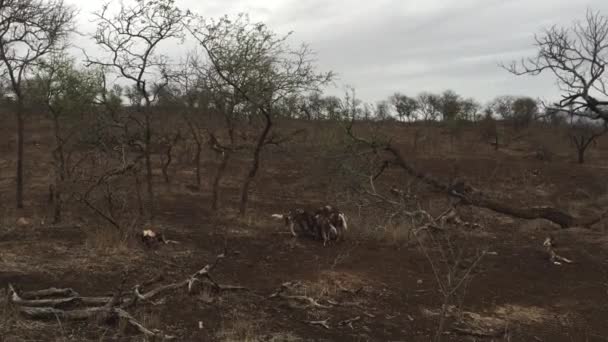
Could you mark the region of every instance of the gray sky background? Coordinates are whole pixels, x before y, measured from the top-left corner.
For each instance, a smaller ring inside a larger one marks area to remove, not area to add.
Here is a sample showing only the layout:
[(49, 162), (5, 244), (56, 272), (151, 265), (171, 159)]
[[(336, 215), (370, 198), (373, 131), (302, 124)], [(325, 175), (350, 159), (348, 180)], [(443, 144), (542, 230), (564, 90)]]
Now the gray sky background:
[[(516, 77), (501, 69), (498, 64), (534, 54), (533, 35), (554, 24), (569, 25), (575, 20), (584, 18), (587, 7), (608, 15), (608, 1), (602, 0), (325, 0), (176, 0), (178, 6), (190, 9), (206, 17), (216, 17), (226, 14), (249, 13), (252, 19), (264, 21), (277, 32), (294, 31), (294, 42), (307, 42), (317, 53), (319, 69), (325, 71), (332, 70), (338, 74), (337, 84), (326, 91), (331, 94), (342, 96), (345, 84), (356, 87), (358, 97), (367, 102), (374, 102), (385, 98), (397, 91), (412, 95), (425, 91), (439, 92), (451, 88), (461, 95), (485, 102), (498, 95), (526, 95), (550, 100), (558, 97), (558, 92), (552, 77)], [(91, 13), (101, 8), (101, 1), (65, 0), (79, 8), (78, 27), (82, 33), (91, 33), (94, 29)], [(77, 45), (93, 52), (93, 43), (88, 38), (77, 37)], [(171, 49), (165, 53), (175, 57), (186, 48)]]

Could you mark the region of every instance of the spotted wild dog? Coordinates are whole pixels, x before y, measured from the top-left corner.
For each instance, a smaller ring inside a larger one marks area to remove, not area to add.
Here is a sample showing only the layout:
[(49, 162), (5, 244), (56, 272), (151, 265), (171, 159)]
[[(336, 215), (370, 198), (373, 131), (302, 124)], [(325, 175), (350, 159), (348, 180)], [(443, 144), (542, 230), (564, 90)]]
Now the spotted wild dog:
[(331, 218), (322, 211), (316, 214), (314, 218), (316, 222), (317, 234), (320, 235), (323, 242), (323, 246), (326, 246), (332, 238), (333, 236), (338, 237), (338, 231), (335, 226), (331, 222)]
[(298, 236), (295, 229), (297, 225), (297, 227), (299, 232), (304, 235), (313, 236), (316, 234), (316, 223), (313, 215), (307, 211), (303, 209), (298, 208), (290, 211), (285, 214), (273, 214), (272, 217), (278, 219), (284, 220), (286, 226), (294, 237)]
[[(343, 239), (346, 230), (348, 230), (348, 225), (346, 215), (338, 209), (330, 205), (326, 205), (318, 209), (315, 213), (315, 218), (319, 219), (320, 218), (326, 218), (331, 225), (329, 230), (330, 234), (330, 239), (339, 241)], [(319, 223), (317, 226), (317, 236), (322, 239), (322, 228)]]

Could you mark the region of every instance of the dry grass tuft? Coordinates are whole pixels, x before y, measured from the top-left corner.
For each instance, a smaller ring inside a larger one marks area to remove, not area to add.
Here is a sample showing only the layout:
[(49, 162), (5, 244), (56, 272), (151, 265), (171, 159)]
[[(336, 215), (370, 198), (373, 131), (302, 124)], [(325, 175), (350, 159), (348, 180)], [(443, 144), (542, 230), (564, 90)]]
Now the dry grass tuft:
[(129, 252), (134, 245), (134, 243), (127, 233), (108, 228), (94, 228), (86, 231), (86, 237), (84, 245), (85, 249), (96, 253), (105, 254), (121, 254)]
[(255, 342), (262, 341), (262, 336), (260, 330), (260, 322), (245, 316), (237, 310), (232, 310), (229, 314), (226, 320), (223, 321), (220, 329), (217, 335), (218, 341), (229, 342)]

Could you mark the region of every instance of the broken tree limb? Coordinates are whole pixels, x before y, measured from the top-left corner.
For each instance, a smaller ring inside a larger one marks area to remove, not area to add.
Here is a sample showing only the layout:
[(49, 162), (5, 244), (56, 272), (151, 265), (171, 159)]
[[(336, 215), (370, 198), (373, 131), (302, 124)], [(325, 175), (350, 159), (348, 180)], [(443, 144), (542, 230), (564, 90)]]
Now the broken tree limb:
[(119, 318), (123, 319), (133, 327), (141, 333), (145, 335), (145, 336), (154, 340), (158, 338), (162, 340), (173, 340), (177, 337), (170, 335), (166, 335), (156, 329), (152, 330), (146, 328), (138, 321), (127, 312), (119, 308), (113, 310)]
[(114, 315), (126, 321), (138, 331), (150, 338), (160, 338), (166, 340), (172, 340), (176, 338), (173, 336), (163, 334), (157, 330), (153, 331), (146, 328), (128, 313), (120, 308), (113, 308), (109, 309), (105, 307), (96, 307), (84, 309), (66, 311), (49, 307), (41, 307), (37, 308), (27, 307), (19, 307), (18, 310), (25, 316), (31, 319), (53, 320), (57, 319), (62, 320), (87, 320), (100, 315), (110, 317)]
[(538, 219), (544, 219), (552, 222), (564, 228), (579, 226), (588, 228), (604, 219), (608, 212), (608, 210), (595, 217), (576, 217), (568, 213), (549, 206), (519, 207), (510, 203), (493, 199), (488, 196), (479, 190), (469, 185), (465, 184), (461, 187), (463, 191), (457, 191), (435, 179), (430, 176), (417, 171), (407, 162), (398, 149), (389, 143), (385, 149), (394, 156), (398, 165), (411, 175), (419, 179), (438, 190), (445, 192), (449, 195), (460, 199), (466, 204), (481, 208), (488, 209), (498, 213), (518, 218), (531, 220)]
[[(31, 307), (52, 307), (54, 308), (81, 304), (91, 306), (101, 306), (105, 305), (112, 300), (112, 297), (90, 297), (70, 296), (62, 298), (25, 299), (23, 294), (19, 295), (12, 285), (13, 284), (9, 284), (9, 294), (11, 297), (11, 301), (17, 305)], [(43, 294), (54, 295), (61, 292), (57, 292), (52, 289), (32, 292), (28, 292), (28, 297), (32, 297), (32, 293), (36, 293), (38, 298)], [(76, 292), (70, 289), (70, 291), (63, 291), (60, 293), (70, 294), (77, 294)]]
[(455, 189), (426, 174), (418, 171), (411, 166), (405, 159), (399, 150), (389, 142), (385, 147), (385, 150), (391, 153), (395, 158), (395, 163), (405, 170), (410, 175), (419, 179), (437, 190), (444, 192), (450, 196), (461, 199), (463, 203), (477, 207), (488, 209), (498, 213), (518, 218), (531, 220), (538, 219), (545, 219), (554, 223), (563, 228), (575, 226), (589, 227), (597, 223), (603, 219), (608, 213), (607, 211), (596, 217), (584, 218), (575, 217), (568, 213), (552, 207), (548, 206), (526, 207), (522, 208), (509, 203), (491, 198), (479, 190), (469, 185), (465, 184), (460, 187), (462, 189)]
[(218, 284), (219, 288), (217, 288), (221, 291), (249, 291), (249, 289), (245, 287), (241, 286), (233, 285), (224, 285)]
[[(190, 290), (193, 282), (206, 280), (216, 289), (220, 291), (229, 291), (246, 290), (245, 287), (233, 285), (221, 285), (216, 283), (208, 273), (218, 265), (220, 260), (224, 258), (225, 253), (218, 255), (213, 263), (207, 265), (183, 281), (178, 283), (161, 286), (145, 293), (141, 293), (139, 284), (135, 286), (135, 291), (123, 292), (126, 276), (114, 293), (113, 297), (80, 297), (76, 291), (69, 289), (58, 289), (54, 288), (38, 291), (27, 292), (28, 297), (37, 299), (23, 299), (10, 283), (9, 285), (9, 301), (15, 305), (17, 311), (29, 319), (60, 320), (87, 320), (93, 318), (99, 323), (105, 323), (112, 322), (117, 318), (124, 320), (138, 331), (153, 340), (173, 340), (175, 336), (165, 335), (157, 330), (151, 330), (145, 327), (124, 309), (135, 304), (139, 301), (147, 301), (161, 294), (169, 291), (188, 287)], [(88, 305), (88, 307), (68, 310), (58, 307), (73, 304)], [(48, 296), (58, 296), (63, 294), (64, 298), (38, 298)]]
[(347, 326), (351, 328), (352, 329), (354, 329), (353, 324), (353, 323), (361, 320), (361, 316), (356, 316), (356, 317), (344, 320), (339, 322), (338, 325), (339, 326)]
[(103, 313), (107, 313), (108, 309), (104, 307), (93, 307), (85, 309), (67, 310), (63, 310), (50, 307), (27, 307), (19, 306), (18, 311), (25, 316), (31, 319), (52, 320), (58, 319), (63, 320), (86, 320)]
[(136, 284), (134, 291), (135, 295), (138, 300), (145, 301), (149, 300), (158, 295), (162, 293), (174, 290), (185, 287), (188, 281), (182, 281), (184, 282), (165, 285), (157, 288), (147, 292), (143, 294), (140, 291), (140, 286)]
[(304, 322), (311, 325), (320, 326), (328, 330), (330, 329), (329, 322), (329, 318), (321, 321), (306, 321)]
[(398, 148), (390, 141), (369, 141), (356, 136), (352, 130), (354, 122), (354, 117), (347, 129), (347, 133), (355, 142), (372, 149), (376, 154), (380, 151), (385, 151), (392, 155), (394, 159), (390, 165), (397, 165), (410, 175), (435, 189), (448, 195), (459, 199), (465, 204), (487, 209), (502, 214), (518, 218), (531, 220), (538, 219), (544, 219), (552, 222), (563, 228), (578, 226), (588, 228), (604, 219), (608, 214), (608, 210), (595, 217), (583, 218), (585, 217), (576, 217), (564, 211), (548, 206), (524, 207), (519, 207), (510, 203), (492, 198), (481, 191), (463, 182), (456, 187), (450, 186), (431, 176), (415, 169), (406, 159)]
[(33, 291), (25, 291), (20, 294), (21, 298), (26, 299), (38, 299), (42, 297), (79, 297), (79, 294), (71, 288), (58, 288), (52, 287), (50, 288), (41, 290)]

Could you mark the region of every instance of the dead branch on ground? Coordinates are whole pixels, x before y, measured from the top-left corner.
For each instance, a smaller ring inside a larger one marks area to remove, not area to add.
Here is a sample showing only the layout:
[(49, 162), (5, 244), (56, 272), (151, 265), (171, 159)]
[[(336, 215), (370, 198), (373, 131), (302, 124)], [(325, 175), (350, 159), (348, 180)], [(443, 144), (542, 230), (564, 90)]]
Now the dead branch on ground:
[[(213, 289), (219, 292), (226, 291), (247, 290), (244, 286), (220, 285), (212, 278), (210, 273), (225, 256), (225, 253), (218, 255), (213, 263), (207, 265), (181, 282), (160, 286), (142, 294), (140, 285), (135, 285), (134, 292), (126, 292), (122, 290), (126, 277), (111, 297), (83, 297), (71, 288), (61, 289), (53, 287), (45, 290), (24, 292), (20, 295), (13, 285), (9, 284), (9, 301), (17, 307), (17, 311), (29, 319), (62, 320), (85, 320), (93, 318), (97, 318), (99, 322), (106, 323), (119, 319), (125, 321), (139, 332), (152, 339), (158, 338), (166, 340), (171, 340), (177, 337), (166, 335), (159, 331), (148, 329), (125, 310), (136, 305), (138, 301), (149, 302), (154, 298), (167, 292), (183, 288), (187, 288), (188, 293), (193, 293), (194, 283), (203, 282), (211, 285)], [(152, 283), (157, 282), (157, 276)]]
[(448, 185), (437, 179), (414, 168), (407, 160), (398, 148), (390, 141), (385, 141), (367, 140), (356, 136), (353, 132), (353, 120), (347, 128), (347, 133), (355, 143), (371, 150), (378, 154), (387, 153), (393, 158), (388, 163), (398, 166), (411, 176), (430, 186), (434, 189), (444, 193), (451, 197), (459, 199), (462, 204), (488, 209), (498, 213), (518, 218), (531, 220), (538, 219), (545, 219), (565, 228), (576, 226), (586, 227), (588, 228), (604, 219), (608, 212), (608, 210), (595, 217), (576, 217), (569, 213), (553, 207), (549, 206), (519, 207), (513, 204), (493, 198), (482, 191), (473, 187), (469, 184), (462, 182), (458, 184), (458, 187)]
[(321, 321), (306, 321), (307, 324), (312, 325), (320, 326), (328, 330), (330, 329), (329, 322), (329, 318)]
[(347, 326), (351, 328), (352, 329), (354, 329), (353, 324), (354, 323), (361, 320), (361, 316), (356, 316), (356, 317), (344, 320), (339, 322), (338, 325), (339, 326)]

